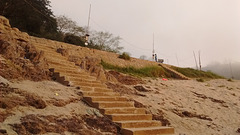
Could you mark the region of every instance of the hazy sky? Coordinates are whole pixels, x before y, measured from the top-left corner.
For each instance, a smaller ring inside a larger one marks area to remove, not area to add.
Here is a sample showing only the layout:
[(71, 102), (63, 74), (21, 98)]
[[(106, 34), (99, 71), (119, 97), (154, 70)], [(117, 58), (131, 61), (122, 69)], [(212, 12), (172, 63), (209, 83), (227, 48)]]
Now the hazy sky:
[(153, 46), (153, 32), (155, 39), (155, 51), (159, 58), (163, 58), (167, 64), (185, 67), (185, 66), (194, 67), (195, 63), (193, 55), (193, 50), (197, 54), (200, 49), (202, 66), (205, 66), (212, 62), (240, 62), (240, 0), (50, 0), (54, 14), (57, 15), (64, 15), (75, 21), (81, 26), (86, 26), (87, 24), (88, 14), (90, 3), (92, 7), (91, 13), (90, 30), (107, 31), (123, 38), (120, 45), (124, 47), (124, 51), (129, 52), (132, 57), (139, 58), (142, 54), (150, 58), (152, 54)]

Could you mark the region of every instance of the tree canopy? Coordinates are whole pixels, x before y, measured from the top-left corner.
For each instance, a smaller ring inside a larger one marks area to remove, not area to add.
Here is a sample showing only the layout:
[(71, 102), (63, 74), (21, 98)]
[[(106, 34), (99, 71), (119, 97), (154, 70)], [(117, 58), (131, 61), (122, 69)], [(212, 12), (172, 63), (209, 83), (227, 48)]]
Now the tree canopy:
[(77, 36), (83, 36), (84, 30), (82, 27), (78, 26), (76, 22), (65, 16), (61, 15), (62, 16), (58, 16), (56, 17), (57, 21), (59, 33), (60, 31), (63, 34), (69, 34), (67, 35), (71, 34)]
[(32, 35), (42, 37), (53, 39), (56, 39), (58, 35), (57, 30), (57, 23), (55, 18), (54, 17), (53, 13), (50, 8), (50, 1), (48, 0), (1, 0), (0, 7), (0, 15), (2, 15), (9, 19), (12, 26), (18, 28), (22, 31), (24, 31)]

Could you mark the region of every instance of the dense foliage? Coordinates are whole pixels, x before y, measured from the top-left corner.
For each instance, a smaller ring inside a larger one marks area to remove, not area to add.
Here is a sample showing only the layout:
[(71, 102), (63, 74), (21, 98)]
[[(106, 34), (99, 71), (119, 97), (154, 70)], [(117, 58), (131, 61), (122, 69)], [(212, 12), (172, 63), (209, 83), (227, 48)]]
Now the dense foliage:
[(50, 8), (50, 1), (48, 0), (1, 0), (0, 5), (0, 15), (4, 16), (10, 20), (10, 24), (14, 27), (18, 28), (22, 31), (29, 33), (31, 35), (48, 38), (52, 39), (56, 39), (60, 36), (58, 32), (57, 31), (57, 23)]
[(64, 38), (64, 42), (67, 43), (81, 46), (85, 46), (85, 45), (82, 39), (81, 38), (81, 37), (71, 34), (66, 34)]

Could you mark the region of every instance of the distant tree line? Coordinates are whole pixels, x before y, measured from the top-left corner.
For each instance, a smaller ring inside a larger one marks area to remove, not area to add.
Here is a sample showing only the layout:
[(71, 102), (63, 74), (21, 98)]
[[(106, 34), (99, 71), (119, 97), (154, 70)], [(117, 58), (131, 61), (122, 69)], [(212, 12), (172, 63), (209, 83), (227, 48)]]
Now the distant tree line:
[[(4, 16), (9, 19), (11, 26), (16, 27), (20, 30), (28, 33), (33, 36), (51, 39), (68, 43), (80, 46), (85, 46), (85, 28), (78, 26), (76, 22), (65, 16), (59, 16), (55, 17), (50, 7), (50, 0), (1, 0), (0, 5), (0, 15)], [(116, 37), (112, 34), (108, 32), (96, 31), (91, 31), (89, 43), (87, 47), (107, 51), (119, 53), (123, 48), (119, 46), (121, 38), (118, 36)]]

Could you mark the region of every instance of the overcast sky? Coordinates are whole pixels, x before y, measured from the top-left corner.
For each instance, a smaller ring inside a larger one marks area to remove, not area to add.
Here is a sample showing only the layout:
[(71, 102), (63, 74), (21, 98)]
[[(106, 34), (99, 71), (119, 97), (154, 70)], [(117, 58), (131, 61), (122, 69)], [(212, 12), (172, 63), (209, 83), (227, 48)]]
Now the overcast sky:
[(90, 3), (92, 7), (91, 13), (90, 30), (107, 31), (123, 38), (120, 45), (124, 47), (124, 51), (129, 52), (132, 57), (139, 58), (142, 54), (150, 58), (152, 54), (153, 46), (153, 32), (155, 39), (155, 51), (159, 58), (163, 58), (166, 63), (183, 67), (195, 67), (195, 63), (193, 55), (194, 50), (197, 56), (200, 49), (202, 66), (205, 66), (212, 62), (240, 62), (240, 0), (51, 0), (52, 9), (55, 15), (64, 15), (75, 21), (81, 26), (87, 26), (88, 14)]

